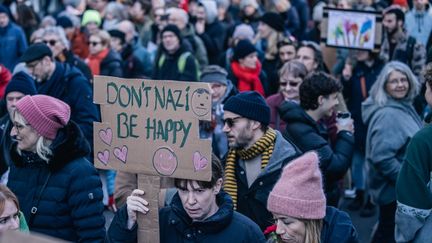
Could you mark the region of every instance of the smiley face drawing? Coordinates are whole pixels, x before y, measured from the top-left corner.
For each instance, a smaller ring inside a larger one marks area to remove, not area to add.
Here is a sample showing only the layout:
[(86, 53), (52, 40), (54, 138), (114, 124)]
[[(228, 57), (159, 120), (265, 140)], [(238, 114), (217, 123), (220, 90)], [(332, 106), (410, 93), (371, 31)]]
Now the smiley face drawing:
[(192, 103), (192, 110), (194, 114), (200, 117), (207, 115), (210, 111), (211, 107), (211, 96), (208, 90), (201, 88), (197, 89), (197, 91), (196, 89), (192, 95), (191, 105)]
[(156, 151), (153, 156), (153, 165), (155, 169), (159, 174), (164, 176), (168, 176), (172, 175), (175, 171), (178, 165), (178, 161), (176, 156), (175, 154), (170, 148), (166, 147), (162, 147), (157, 150)]

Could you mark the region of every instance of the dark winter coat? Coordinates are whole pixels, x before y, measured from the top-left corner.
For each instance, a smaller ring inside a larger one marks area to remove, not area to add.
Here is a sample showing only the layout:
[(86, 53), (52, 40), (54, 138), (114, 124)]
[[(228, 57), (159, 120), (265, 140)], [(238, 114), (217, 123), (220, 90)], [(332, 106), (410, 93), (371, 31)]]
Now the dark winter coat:
[[(219, 208), (217, 212), (202, 222), (193, 222), (184, 209), (179, 196), (175, 194), (170, 206), (163, 208), (159, 211), (160, 243), (193, 242), (204, 242), (208, 243), (231, 242), (265, 242), (264, 236), (257, 225), (248, 218), (241, 214), (233, 211), (232, 198), (226, 193), (221, 191), (216, 198)], [(125, 206), (116, 214), (109, 229), (108, 234), (109, 242), (116, 243), (137, 242), (137, 224), (130, 230), (127, 229), (127, 210)]]
[[(10, 168), (8, 187), (17, 195), (21, 209), (29, 225), (30, 230), (69, 241), (80, 242), (103, 242), (105, 235), (105, 220), (103, 214), (104, 207), (102, 201), (103, 196), (100, 179), (96, 170), (93, 166), (85, 157), (90, 151), (90, 147), (76, 123), (71, 120), (65, 128), (60, 129), (56, 137), (50, 147), (53, 153), (48, 163), (39, 158), (37, 154), (23, 151), (21, 157), (16, 150), (16, 144), (12, 146), (11, 155), (13, 163)], [(33, 217), (31, 212), (33, 207), (38, 207)], [(36, 198), (40, 198), (39, 203)]]
[(134, 54), (133, 47), (130, 45), (128, 43), (122, 51), (121, 54), (122, 59), (123, 75), (124, 78), (142, 78), (146, 77), (145, 72), (145, 67), (141, 60)]
[(10, 151), (12, 143), (12, 139), (11, 138), (10, 133), (12, 129), (12, 122), (10, 121), (10, 117), (8, 113), (1, 117), (0, 120), (0, 150), (1, 154), (0, 155), (0, 177), (7, 171), (9, 166), (12, 161), (11, 160), (9, 151)]
[(102, 61), (100, 64), (100, 75), (118, 77), (123, 77), (123, 71), (122, 60), (120, 54), (111, 49), (110, 49), (107, 55)]
[(225, 30), (223, 25), (217, 20), (216, 19), (213, 23), (205, 25), (205, 29), (204, 33), (198, 35), (203, 41), (207, 52), (209, 64), (217, 64), (219, 55), (223, 52), (224, 48), (224, 43), (226, 34), (226, 30)]
[(299, 155), (299, 151), (295, 148), (293, 144), (284, 139), (280, 132), (276, 131), (277, 134), (273, 152), (267, 166), (261, 171), (256, 179), (249, 188), (248, 184), (246, 170), (241, 165), (240, 159), (236, 162), (235, 175), (237, 183), (237, 212), (241, 213), (248, 217), (260, 226), (262, 231), (272, 224), (273, 220), (273, 216), (267, 209), (267, 200), (269, 194), (278, 180), (284, 166)]
[(326, 210), (326, 214), (323, 222), (323, 226), (321, 232), (321, 243), (355, 243), (359, 242), (357, 233), (355, 228), (348, 214), (336, 208), (327, 206)]
[(51, 96), (61, 100), (68, 104), (71, 109), (71, 120), (75, 121), (79, 126), (88, 142), (92, 145), (93, 143), (93, 121), (100, 121), (100, 116), (96, 106), (93, 102), (93, 92), (90, 84), (79, 70), (67, 64), (62, 64), (56, 61), (56, 67), (54, 72), (50, 79), (40, 83), (36, 83), (38, 94), (42, 94)]
[(4, 65), (8, 70), (12, 71), (18, 62), (20, 58), (27, 48), (27, 43), (25, 35), (21, 27), (12, 22), (11, 19), (9, 23), (6, 27), (0, 29), (0, 63)]
[(93, 79), (93, 76), (90, 69), (86, 63), (77, 56), (72, 53), (72, 51), (65, 51), (64, 53), (66, 60), (65, 58), (65, 62), (72, 66), (73, 66), (80, 70), (81, 72), (87, 79), (89, 81)]
[[(369, 95), (369, 91), (372, 86), (375, 82), (377, 78), (383, 67), (384, 63), (380, 60), (376, 60), (371, 67), (367, 66), (364, 62), (358, 62), (354, 68), (352, 77), (348, 80), (342, 80), (343, 85), (344, 87), (343, 91), (343, 95), (347, 100), (346, 104), (348, 109), (351, 113), (351, 116), (354, 121), (355, 133), (355, 140), (356, 146), (364, 151), (365, 143), (366, 139), (367, 127), (362, 121), (361, 104)], [(362, 89), (361, 80), (364, 76), (366, 92), (366, 97), (364, 97), (362, 93)]]
[[(198, 71), (197, 62), (192, 53), (187, 57), (184, 70), (181, 73), (178, 66), (179, 59), (182, 54), (189, 51), (183, 43), (180, 48), (173, 54), (168, 54), (160, 44), (160, 50), (161, 54), (155, 60), (155, 65), (153, 71), (153, 79), (160, 80), (167, 80), (190, 81), (198, 81)], [(159, 60), (161, 60), (162, 56), (165, 57), (163, 62)]]
[(337, 189), (337, 181), (343, 177), (350, 166), (354, 147), (354, 138), (351, 132), (343, 131), (337, 133), (337, 137), (335, 145), (332, 147), (328, 140), (328, 136), (327, 131), (318, 125), (305, 111), (300, 105), (293, 102), (284, 102), (280, 107), (281, 117), (286, 123), (286, 129), (284, 136), (291, 140), (302, 152), (305, 152), (313, 150), (317, 151), (320, 158), (320, 167), (325, 178), (325, 189), (326, 193), (332, 192), (333, 190)]

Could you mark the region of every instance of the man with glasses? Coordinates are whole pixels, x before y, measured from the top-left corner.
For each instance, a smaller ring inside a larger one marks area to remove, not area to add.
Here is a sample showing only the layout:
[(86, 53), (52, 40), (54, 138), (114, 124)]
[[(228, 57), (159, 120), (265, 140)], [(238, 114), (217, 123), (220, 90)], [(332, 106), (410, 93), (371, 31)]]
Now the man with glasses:
[[(99, 121), (99, 113), (96, 106), (93, 102), (93, 94), (91, 86), (89, 82), (79, 70), (72, 66), (55, 61), (51, 50), (45, 43), (38, 43), (30, 46), (25, 52), (21, 58), (21, 62), (25, 62), (29, 74), (35, 78), (36, 82), (37, 93), (51, 96), (59, 99), (68, 104), (71, 108), (71, 119), (75, 121), (79, 126), (90, 145), (93, 145), (93, 121)], [(91, 162), (94, 158), (89, 158)]]
[(281, 117), (286, 123), (286, 131), (283, 135), (292, 141), (301, 151), (305, 152), (315, 150), (318, 154), (320, 158), (320, 167), (325, 178), (325, 189), (327, 200), (327, 205), (337, 207), (340, 194), (338, 186), (338, 182), (345, 174), (350, 166), (354, 148), (353, 125), (353, 120), (349, 117), (342, 122), (336, 124), (337, 130), (337, 136), (334, 145), (330, 144), (327, 129), (324, 124), (317, 122), (323, 118), (331, 116), (336, 110), (338, 103), (338, 95), (342, 90), (342, 84), (338, 81), (323, 72), (314, 72), (306, 76), (300, 87), (300, 105), (293, 102), (284, 102), (280, 109), (284, 112)]
[(11, 80), (8, 84), (5, 91), (5, 100), (6, 104), (7, 112), (4, 116), (0, 118), (0, 177), (1, 175), (0, 184), (7, 184), (8, 173), (7, 173), (9, 166), (12, 162), (10, 156), (10, 148), (12, 144), (12, 138), (10, 134), (13, 125), (12, 122), (12, 118), (16, 107), (16, 103), (23, 97), (26, 95), (33, 95), (37, 94), (36, 88), (34, 84), (34, 80), (30, 76), (23, 72), (19, 72), (12, 76)]
[(226, 178), (224, 186), (224, 190), (232, 197), (235, 209), (248, 217), (258, 224), (262, 230), (272, 224), (272, 215), (267, 209), (267, 199), (269, 194), (279, 177), (283, 167), (299, 154), (295, 147), (291, 143), (284, 139), (280, 132), (274, 130), (268, 126), (270, 121), (270, 109), (261, 95), (255, 91), (247, 91), (231, 97), (227, 100), (224, 106), (224, 125), (223, 130), (226, 134), (228, 141), (229, 150), (225, 159), (225, 174)]

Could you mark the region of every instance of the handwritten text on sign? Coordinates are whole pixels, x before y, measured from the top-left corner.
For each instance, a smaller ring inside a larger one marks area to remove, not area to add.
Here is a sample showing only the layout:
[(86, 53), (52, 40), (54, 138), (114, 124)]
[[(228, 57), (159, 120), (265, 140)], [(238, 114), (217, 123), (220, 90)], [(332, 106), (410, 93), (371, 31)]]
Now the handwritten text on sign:
[(94, 102), (101, 105), (102, 123), (94, 123), (95, 163), (99, 168), (112, 168), (130, 172), (202, 180), (209, 180), (211, 176), (211, 139), (201, 140), (199, 136), (199, 120), (211, 120), (211, 97), (208, 84), (202, 83), (151, 80), (123, 79), (101, 76), (96, 76), (94, 82)]

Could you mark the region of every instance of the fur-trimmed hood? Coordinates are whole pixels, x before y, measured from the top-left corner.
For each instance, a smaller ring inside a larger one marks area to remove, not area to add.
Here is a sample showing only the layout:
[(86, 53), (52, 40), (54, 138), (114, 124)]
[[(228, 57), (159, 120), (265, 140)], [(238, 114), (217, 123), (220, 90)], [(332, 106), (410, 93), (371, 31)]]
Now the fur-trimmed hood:
[(68, 163), (76, 159), (87, 156), (90, 152), (90, 146), (79, 127), (75, 122), (71, 120), (65, 127), (59, 130), (56, 137), (50, 146), (50, 148), (53, 152), (50, 158), (48, 164), (40, 158), (35, 153), (22, 151), (22, 155), (18, 155), (17, 148), (17, 142), (14, 143), (11, 150), (11, 157), (17, 167), (23, 167), (30, 163), (34, 163), (35, 165), (42, 166), (47, 164), (51, 171), (56, 171), (61, 169)]

